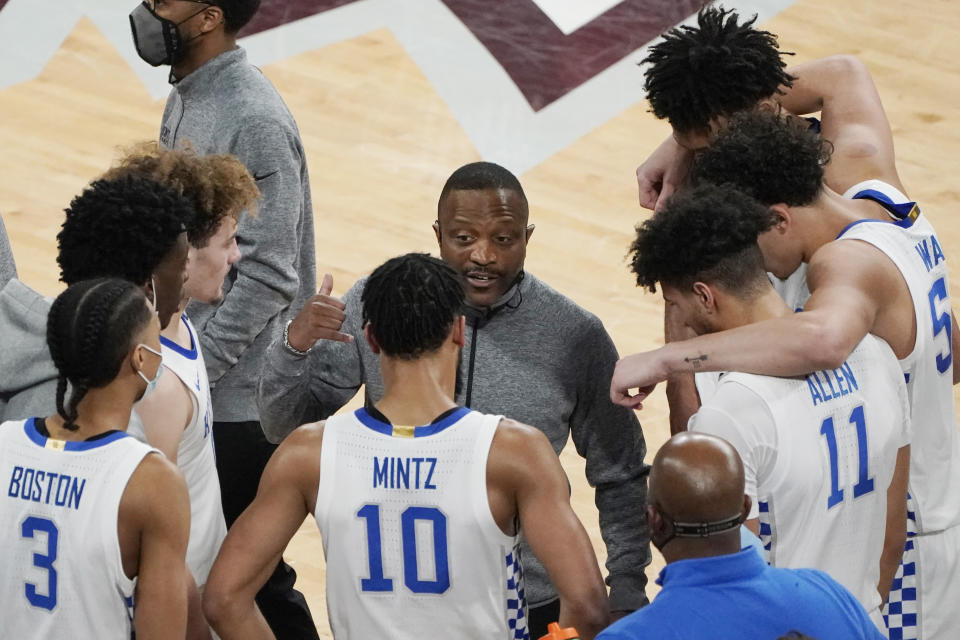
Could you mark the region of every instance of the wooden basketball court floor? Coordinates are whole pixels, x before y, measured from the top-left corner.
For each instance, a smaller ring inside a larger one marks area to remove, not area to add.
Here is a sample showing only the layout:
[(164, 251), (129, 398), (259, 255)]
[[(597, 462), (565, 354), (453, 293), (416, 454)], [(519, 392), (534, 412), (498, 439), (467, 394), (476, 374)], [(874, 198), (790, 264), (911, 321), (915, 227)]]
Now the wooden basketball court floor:
[[(434, 76), (428, 77), (423, 52), (413, 52), (388, 24), (262, 64), (299, 122), (311, 170), (319, 271), (334, 274), (336, 294), (388, 257), (408, 251), (435, 251), (431, 227), (437, 196), (446, 176), (459, 165), (482, 157), (518, 167), (537, 228), (528, 250), (527, 269), (602, 318), (622, 354), (654, 348), (662, 343), (662, 301), (634, 287), (623, 259), (635, 224), (649, 214), (637, 206), (634, 169), (668, 132), (639, 98), (556, 149), (503, 135), (499, 140), (482, 139), (475, 124)], [(47, 295), (58, 293), (55, 238), (64, 208), (86, 183), (108, 167), (121, 145), (156, 137), (163, 97), (148, 90), (118, 46), (92, 18), (79, 17), (36, 77), (5, 84), (0, 75), (0, 211), (8, 228), (21, 279)], [(763, 26), (779, 35), (781, 47), (801, 61), (839, 52), (858, 54), (872, 70), (894, 131), (901, 176), (912, 198), (918, 200), (939, 231), (949, 262), (960, 257), (960, 221), (952, 217), (960, 205), (960, 132), (960, 4), (950, 0), (909, 3), (886, 0), (786, 0), (764, 15)], [(308, 519), (285, 554), (297, 571), (323, 637), (329, 637), (324, 599), (322, 546), (315, 525)], [(573, 501), (595, 545), (601, 564), (605, 556), (590, 489), (584, 480), (583, 463), (570, 445), (561, 457), (573, 487)], [(669, 434), (665, 400), (659, 391), (640, 412), (650, 459)], [(44, 26), (43, 22), (25, 23), (3, 50), (26, 49)], [(656, 553), (648, 572), (651, 597), (662, 560)], [(960, 273), (952, 268), (954, 299), (960, 298)], [(510, 146), (538, 146), (541, 157)], [(580, 104), (591, 105), (591, 95), (578, 89)], [(642, 84), (642, 70), (634, 68), (631, 83)], [(626, 63), (639, 62), (643, 53), (633, 53)], [(555, 117), (550, 104), (539, 113)], [(133, 7), (122, 6), (121, 19)]]

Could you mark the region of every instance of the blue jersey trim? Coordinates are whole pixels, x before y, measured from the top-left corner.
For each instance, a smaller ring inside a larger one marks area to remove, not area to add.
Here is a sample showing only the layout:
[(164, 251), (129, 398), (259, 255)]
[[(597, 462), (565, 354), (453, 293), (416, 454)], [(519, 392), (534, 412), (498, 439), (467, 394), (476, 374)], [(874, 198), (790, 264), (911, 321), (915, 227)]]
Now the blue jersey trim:
[[(427, 425), (413, 427), (413, 437), (424, 437), (436, 434), (446, 429), (454, 424), (470, 412), (472, 410), (462, 407), (457, 409), (440, 421)], [(392, 436), (394, 432), (394, 425), (388, 424), (374, 418), (367, 412), (365, 408), (359, 408), (354, 413), (355, 417), (363, 424), (369, 428), (377, 432), (385, 435)]]
[(852, 222), (844, 227), (836, 237), (836, 239), (841, 239), (845, 233), (853, 227), (859, 224), (866, 223), (879, 223), (888, 224), (890, 223), (882, 220), (872, 219), (863, 219)]
[[(128, 433), (118, 431), (92, 441), (66, 441), (63, 447), (63, 451), (85, 451), (101, 447), (123, 438), (129, 437)], [(35, 422), (36, 418), (31, 418), (24, 423), (24, 430), (27, 437), (35, 444), (45, 449), (48, 439), (37, 430)]]
[(880, 191), (872, 189), (865, 189), (853, 195), (851, 199), (866, 199), (871, 200), (879, 204), (885, 208), (895, 220), (894, 224), (904, 228), (910, 228), (919, 215), (919, 211), (915, 202), (910, 201), (902, 203), (896, 203), (886, 194)]
[(162, 335), (160, 337), (160, 342), (163, 347), (168, 348), (190, 360), (196, 360), (198, 357), (197, 343), (193, 332), (188, 322), (185, 315), (181, 315), (181, 320), (186, 327), (190, 336), (191, 348), (188, 350)]

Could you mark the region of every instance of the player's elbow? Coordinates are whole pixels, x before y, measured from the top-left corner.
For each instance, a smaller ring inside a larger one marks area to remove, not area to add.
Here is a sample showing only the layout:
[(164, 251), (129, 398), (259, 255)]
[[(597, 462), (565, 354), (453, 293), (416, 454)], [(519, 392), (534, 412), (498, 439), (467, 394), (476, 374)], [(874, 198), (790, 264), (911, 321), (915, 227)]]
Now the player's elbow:
[(827, 67), (831, 75), (838, 80), (850, 81), (856, 78), (870, 77), (869, 69), (859, 58), (851, 54), (838, 54), (824, 58), (823, 62)]
[(241, 599), (236, 592), (230, 590), (223, 585), (210, 581), (204, 589), (202, 596), (202, 608), (204, 616), (212, 627), (220, 633), (225, 623), (230, 620), (239, 618), (243, 607)]
[(566, 597), (561, 597), (562, 619), (570, 621), (580, 634), (579, 638), (592, 638), (611, 623), (610, 611), (606, 591), (601, 584), (599, 588), (583, 589), (580, 593), (570, 594)]
[(802, 341), (804, 354), (811, 370), (820, 370), (835, 369), (842, 366), (859, 341), (848, 331), (843, 330), (832, 323), (810, 322), (805, 328), (806, 337)]

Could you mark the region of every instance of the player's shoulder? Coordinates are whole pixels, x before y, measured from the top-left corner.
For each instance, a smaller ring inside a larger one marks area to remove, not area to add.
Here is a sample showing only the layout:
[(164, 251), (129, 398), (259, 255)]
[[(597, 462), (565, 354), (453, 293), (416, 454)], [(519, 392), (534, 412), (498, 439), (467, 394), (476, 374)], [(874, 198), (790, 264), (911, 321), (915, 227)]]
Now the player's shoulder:
[(715, 392), (704, 404), (732, 405), (737, 406), (764, 404), (768, 405), (785, 398), (805, 381), (803, 376), (791, 377), (781, 377), (731, 371), (722, 373), (719, 378)]
[(532, 465), (538, 456), (548, 452), (551, 456), (555, 455), (548, 439), (542, 431), (530, 425), (508, 418), (503, 417), (496, 427), (491, 444), (491, 459), (507, 462), (508, 460), (529, 461)]
[(323, 436), (326, 426), (327, 420), (318, 421), (304, 424), (298, 427), (284, 440), (283, 444), (289, 449), (297, 449), (318, 447), (322, 444)]
[(141, 526), (149, 526), (168, 516), (189, 514), (189, 495), (185, 479), (181, 470), (158, 451), (149, 451), (141, 460), (130, 476), (121, 498), (121, 514), (126, 517), (130, 517)]
[(180, 485), (186, 487), (184, 476), (179, 467), (160, 452), (155, 449), (146, 453), (131, 475), (128, 487), (141, 485), (146, 488), (155, 487), (171, 487), (175, 489)]

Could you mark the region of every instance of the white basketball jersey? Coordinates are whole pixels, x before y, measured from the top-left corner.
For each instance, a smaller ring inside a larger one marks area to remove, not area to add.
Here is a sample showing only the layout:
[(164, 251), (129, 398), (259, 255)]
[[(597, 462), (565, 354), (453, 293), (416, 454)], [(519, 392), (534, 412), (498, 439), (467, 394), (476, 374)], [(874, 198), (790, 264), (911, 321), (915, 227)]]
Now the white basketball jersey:
[(135, 582), (123, 572), (118, 536), (118, 511), (120, 500), (131, 476), (144, 457), (155, 450), (118, 431), (93, 441), (69, 442), (49, 439), (37, 431), (34, 419), (0, 424), (0, 474), (5, 492), (0, 496), (0, 528), (5, 549), (0, 556), (0, 635), (11, 638), (64, 639), (94, 638), (130, 640), (132, 627), (132, 608)]
[(320, 477), (315, 516), (322, 536), (327, 564), (326, 589), (329, 618), (334, 636), (339, 640), (451, 638), (496, 639), (529, 639), (517, 536), (504, 535), (491, 514), (487, 493), (487, 459), (493, 437), (501, 418), (460, 408), (431, 425), (414, 427), (392, 426), (375, 419), (363, 409), (329, 418), (324, 427)]
[(867, 220), (852, 224), (840, 234), (839, 239), (865, 241), (883, 251), (896, 265), (907, 283), (914, 305), (917, 322), (917, 333), (914, 351), (900, 362), (906, 381), (914, 428), (911, 446), (910, 485), (911, 506), (920, 533), (931, 533), (960, 525), (960, 439), (954, 402), (952, 371), (952, 333), (950, 288), (945, 255), (933, 228), (914, 203), (888, 184), (874, 179), (851, 187), (845, 197), (869, 198), (885, 204), (896, 222)]
[(717, 435), (731, 442), (743, 458), (747, 493), (755, 501), (750, 518), (759, 517), (761, 538), (773, 566), (795, 568), (807, 567), (824, 570), (851, 591), (877, 620), (879, 567), (886, 526), (887, 489), (893, 476), (897, 452), (909, 442), (909, 412), (904, 381), (893, 352), (885, 342), (868, 334), (840, 368), (793, 378), (780, 378), (740, 373), (724, 373), (716, 392), (690, 420), (689, 429)]
[(177, 454), (177, 463), (184, 475), (189, 493), (191, 509), (190, 537), (187, 552), (187, 564), (193, 574), (198, 587), (203, 587), (226, 533), (226, 527), (222, 507), (219, 481), (216, 468), (212, 434), (212, 405), (206, 368), (193, 325), (185, 314), (181, 317), (191, 337), (191, 349), (186, 349), (161, 335), (163, 365), (180, 379), (190, 392), (194, 406), (193, 417), (182, 435)]

